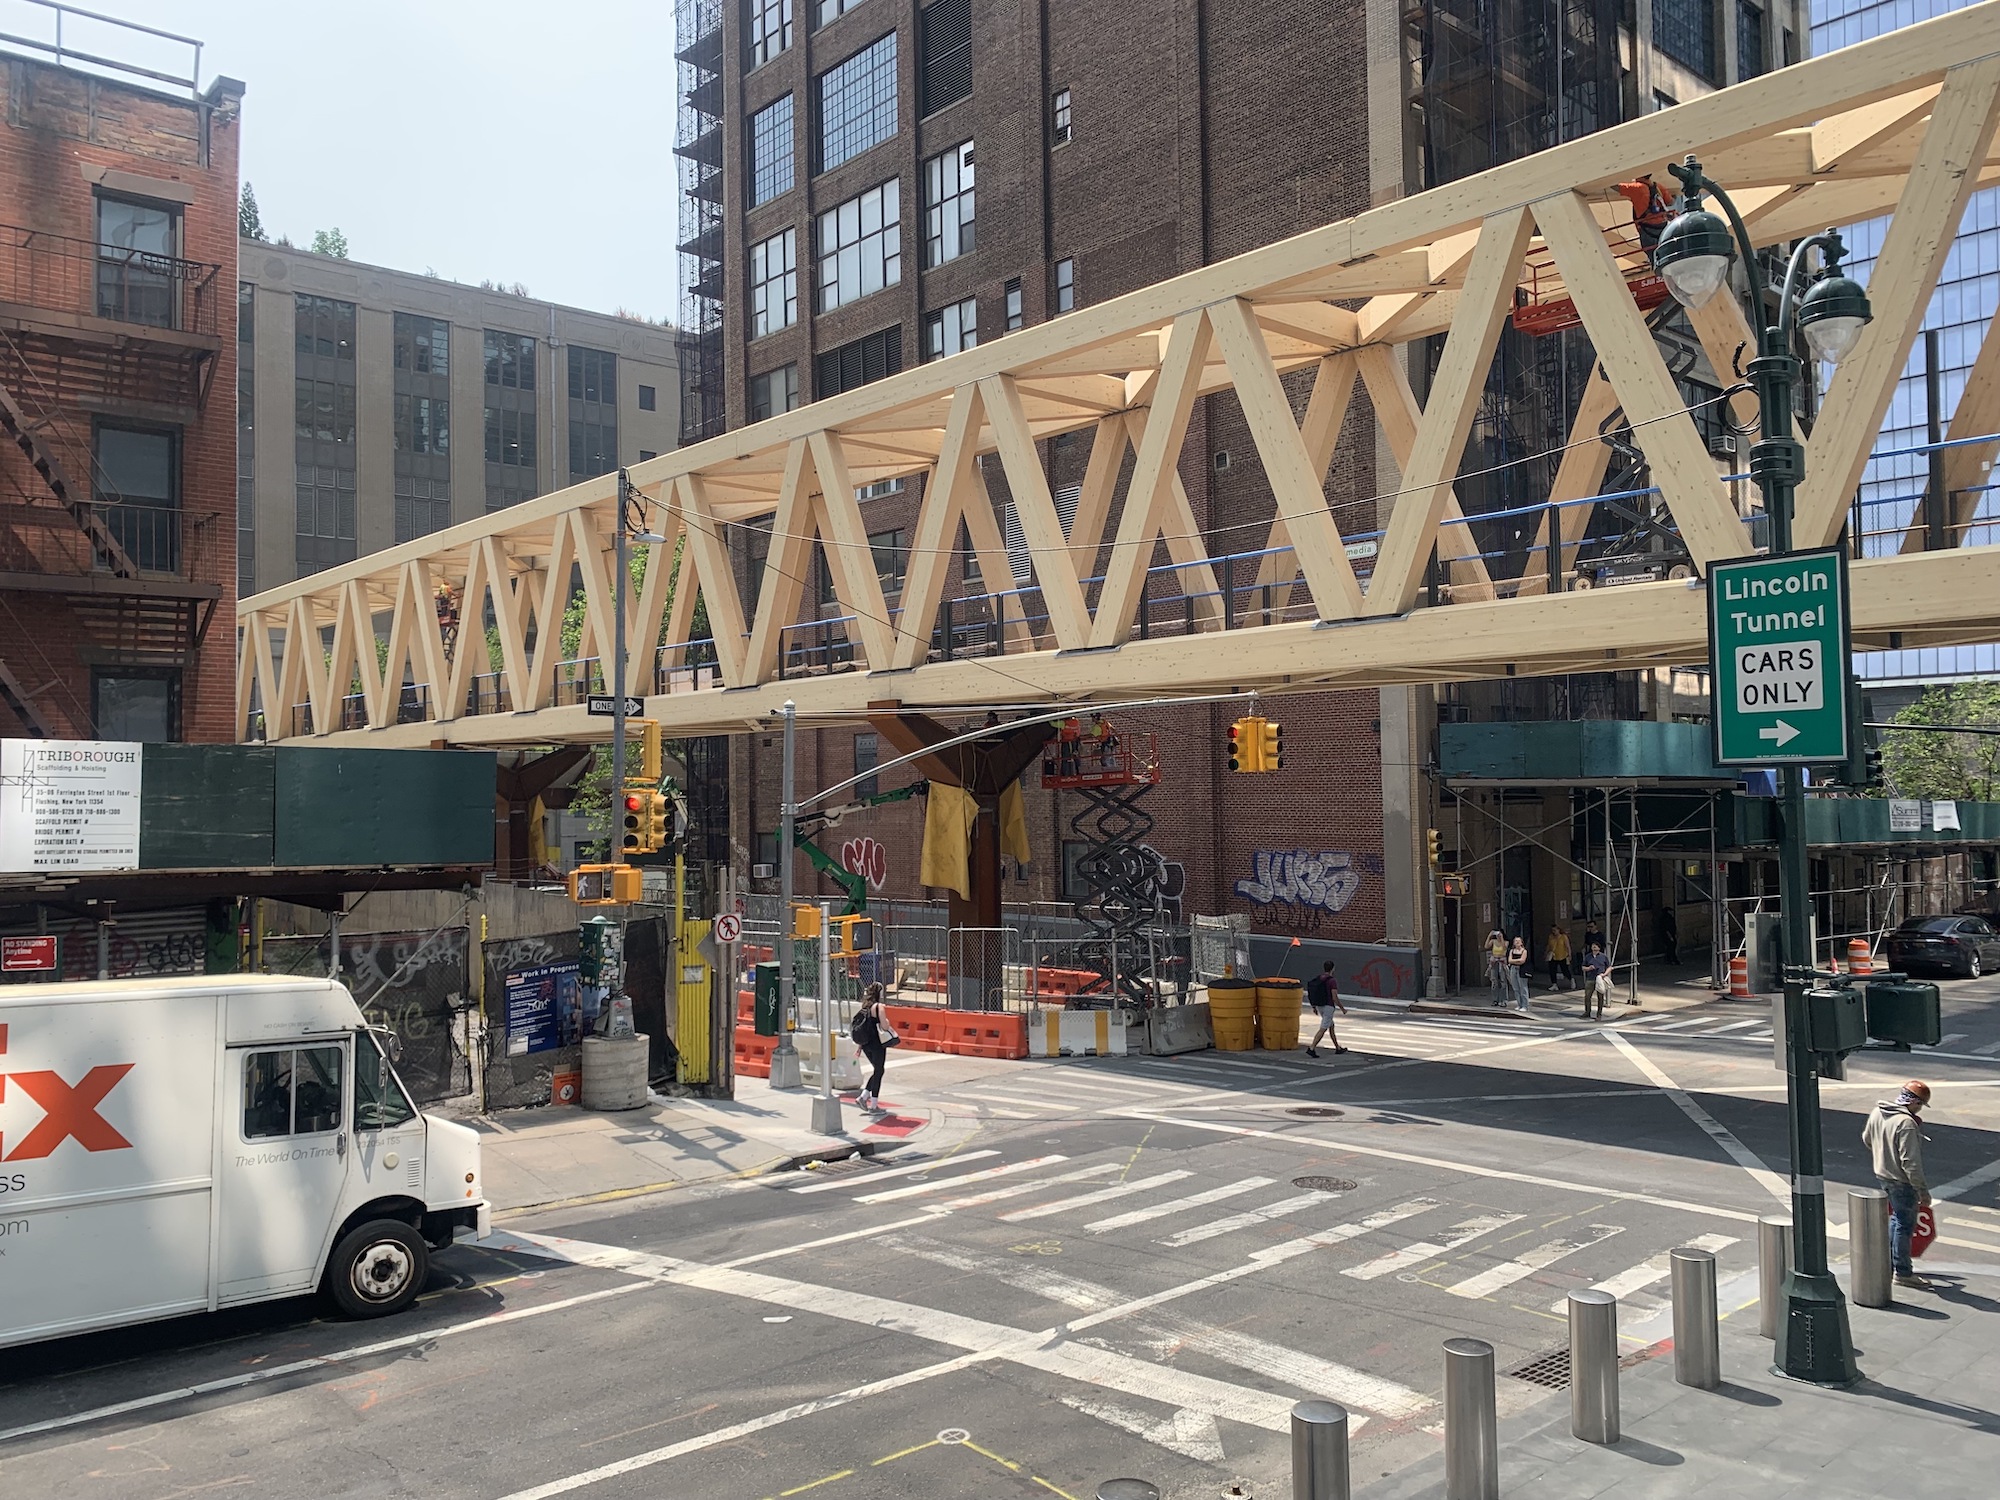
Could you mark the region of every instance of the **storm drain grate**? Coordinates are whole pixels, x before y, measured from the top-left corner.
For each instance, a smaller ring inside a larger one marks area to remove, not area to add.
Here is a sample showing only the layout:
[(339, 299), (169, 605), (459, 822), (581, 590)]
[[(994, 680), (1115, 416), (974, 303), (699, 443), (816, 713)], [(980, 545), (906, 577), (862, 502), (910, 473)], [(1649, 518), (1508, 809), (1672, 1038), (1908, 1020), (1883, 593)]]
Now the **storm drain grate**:
[(1566, 1346), (1534, 1356), (1503, 1373), (1510, 1377), (1551, 1390), (1568, 1389), (1571, 1380), (1570, 1351)]
[(1357, 1184), (1351, 1180), (1327, 1176), (1302, 1176), (1292, 1179), (1292, 1185), (1303, 1190), (1336, 1193), (1342, 1193), (1355, 1190)]
[(865, 1154), (857, 1154), (842, 1159), (822, 1162), (818, 1161), (802, 1163), (797, 1170), (802, 1173), (817, 1178), (862, 1175), (883, 1169), (890, 1163)]
[(1294, 1116), (1317, 1118), (1334, 1118), (1344, 1116), (1344, 1110), (1327, 1106), (1301, 1106), (1288, 1109), (1287, 1113)]

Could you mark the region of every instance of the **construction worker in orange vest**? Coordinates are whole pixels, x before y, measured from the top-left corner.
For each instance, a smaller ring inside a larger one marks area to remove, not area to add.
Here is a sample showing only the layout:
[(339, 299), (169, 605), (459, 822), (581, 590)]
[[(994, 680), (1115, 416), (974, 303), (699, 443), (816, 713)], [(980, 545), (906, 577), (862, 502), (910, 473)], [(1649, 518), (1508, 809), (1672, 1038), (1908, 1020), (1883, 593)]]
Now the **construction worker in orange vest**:
[(1638, 180), (1618, 183), (1616, 189), (1630, 204), (1641, 247), (1650, 255), (1658, 243), (1666, 225), (1673, 215), (1672, 205), (1676, 196), (1669, 190), (1664, 190), (1655, 182), (1652, 173), (1644, 173)]

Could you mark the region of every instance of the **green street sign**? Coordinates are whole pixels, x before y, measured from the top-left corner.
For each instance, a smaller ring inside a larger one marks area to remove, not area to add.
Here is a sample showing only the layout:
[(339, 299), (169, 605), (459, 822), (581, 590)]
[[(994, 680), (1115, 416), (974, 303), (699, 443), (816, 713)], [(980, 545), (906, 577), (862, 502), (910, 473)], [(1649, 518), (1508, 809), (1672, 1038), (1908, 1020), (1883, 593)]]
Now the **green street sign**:
[(1716, 563), (1710, 568), (1708, 581), (1712, 727), (1716, 763), (1726, 766), (1765, 766), (1843, 761), (1849, 754), (1847, 684), (1851, 669), (1846, 552), (1838, 548)]

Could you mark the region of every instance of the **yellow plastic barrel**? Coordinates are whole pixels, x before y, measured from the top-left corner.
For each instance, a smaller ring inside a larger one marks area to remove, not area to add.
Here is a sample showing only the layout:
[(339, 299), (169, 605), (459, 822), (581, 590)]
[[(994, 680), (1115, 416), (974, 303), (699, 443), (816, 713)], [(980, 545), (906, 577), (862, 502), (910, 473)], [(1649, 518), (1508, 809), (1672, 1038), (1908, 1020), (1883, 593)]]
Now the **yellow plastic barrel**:
[(1208, 1000), (1215, 1046), (1222, 1051), (1248, 1051), (1255, 1045), (1255, 1026), (1258, 987), (1246, 980), (1212, 980), (1208, 987)]
[(1259, 979), (1256, 992), (1259, 1027), (1264, 1049), (1289, 1051), (1298, 1047), (1302, 1009), (1302, 986), (1298, 980), (1287, 978)]

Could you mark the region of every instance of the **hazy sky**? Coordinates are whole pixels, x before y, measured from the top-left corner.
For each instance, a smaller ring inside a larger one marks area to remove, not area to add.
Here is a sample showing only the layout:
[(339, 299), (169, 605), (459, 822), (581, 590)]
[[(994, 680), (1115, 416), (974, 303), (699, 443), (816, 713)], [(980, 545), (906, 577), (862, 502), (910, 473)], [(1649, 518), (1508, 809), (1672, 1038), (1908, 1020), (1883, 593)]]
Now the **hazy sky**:
[[(89, 8), (200, 39), (203, 85), (220, 73), (245, 81), (241, 174), (255, 186), (266, 232), (305, 246), (316, 229), (336, 225), (347, 234), (352, 259), (469, 282), (522, 282), (532, 295), (607, 313), (621, 307), (656, 318), (673, 318), (677, 202), (672, 0), (332, 0), (85, 0)], [(47, 36), (49, 22), (15, 0), (0, 0), (0, 29)], [(134, 42), (81, 31), (65, 30), (67, 44), (133, 58)]]

